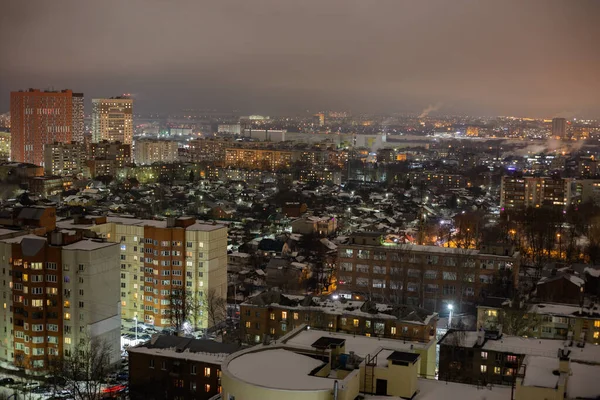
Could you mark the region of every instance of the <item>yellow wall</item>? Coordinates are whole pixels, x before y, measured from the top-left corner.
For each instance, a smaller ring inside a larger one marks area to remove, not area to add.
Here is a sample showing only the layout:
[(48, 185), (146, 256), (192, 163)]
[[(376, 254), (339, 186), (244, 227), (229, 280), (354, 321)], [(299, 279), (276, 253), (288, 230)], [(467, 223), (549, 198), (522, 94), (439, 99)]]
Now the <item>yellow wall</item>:
[[(331, 400), (333, 396), (333, 379), (332, 382), (332, 390), (310, 391), (292, 391), (280, 390), (256, 386), (243, 382), (229, 376), (225, 372), (222, 376), (222, 399), (228, 399), (230, 395), (235, 396), (235, 400), (279, 400), (283, 399), (288, 400)], [(340, 399), (341, 400), (347, 400), (351, 397)]]
[(387, 368), (375, 367), (375, 380), (380, 379), (387, 380), (387, 395), (393, 396), (397, 396), (405, 398), (411, 398), (416, 392), (418, 387), (417, 378), (417, 374), (419, 367), (419, 362), (406, 366), (393, 365), (389, 360)]
[(515, 400), (563, 400), (565, 391), (563, 386), (561, 386), (557, 389), (536, 387), (534, 386), (522, 386), (518, 380), (516, 387), (515, 396)]
[(435, 374), (436, 362), (436, 347), (435, 340), (429, 343), (428, 347), (416, 349), (414, 352), (420, 355), (419, 365), (418, 373), (423, 377), (429, 379), (434, 379)]

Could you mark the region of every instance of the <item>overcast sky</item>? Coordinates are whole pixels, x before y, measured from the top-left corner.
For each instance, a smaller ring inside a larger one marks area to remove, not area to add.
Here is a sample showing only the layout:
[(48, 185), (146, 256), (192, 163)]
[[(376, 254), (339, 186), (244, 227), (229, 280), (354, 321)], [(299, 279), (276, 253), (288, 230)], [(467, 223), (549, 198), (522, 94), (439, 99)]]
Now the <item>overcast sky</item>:
[(327, 109), (373, 112), (418, 112), (429, 105), (440, 104), (440, 112), (483, 115), (584, 116), (600, 117), (600, 0), (292, 0), (53, 0), (0, 0), (0, 111), (9, 110), (9, 91), (30, 88), (68, 88), (85, 93), (86, 99), (130, 93), (136, 97), (135, 112), (174, 112), (184, 108), (215, 108), (225, 111), (238, 109), (245, 113), (276, 114)]

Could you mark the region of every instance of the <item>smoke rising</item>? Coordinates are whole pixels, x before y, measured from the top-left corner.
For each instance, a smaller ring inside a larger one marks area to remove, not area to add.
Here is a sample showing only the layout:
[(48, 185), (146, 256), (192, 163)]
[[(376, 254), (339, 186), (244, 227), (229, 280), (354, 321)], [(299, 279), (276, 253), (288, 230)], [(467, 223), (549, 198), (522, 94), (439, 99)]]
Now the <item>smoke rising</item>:
[(430, 113), (437, 111), (442, 107), (442, 103), (438, 103), (434, 105), (430, 105), (423, 110), (419, 116), (419, 118), (423, 118), (427, 117)]

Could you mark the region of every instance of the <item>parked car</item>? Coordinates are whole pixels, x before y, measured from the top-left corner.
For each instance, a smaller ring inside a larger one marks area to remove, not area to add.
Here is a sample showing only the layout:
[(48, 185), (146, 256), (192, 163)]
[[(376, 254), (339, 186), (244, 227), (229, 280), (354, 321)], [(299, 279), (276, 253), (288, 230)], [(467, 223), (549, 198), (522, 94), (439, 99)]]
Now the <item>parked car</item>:
[(28, 390), (36, 388), (40, 386), (40, 383), (38, 382), (28, 382), (24, 384), (23, 387), (24, 390)]
[(8, 378), (4, 378), (0, 379), (0, 385), (3, 386), (14, 384), (15, 384), (15, 380), (12, 378), (6, 377)]

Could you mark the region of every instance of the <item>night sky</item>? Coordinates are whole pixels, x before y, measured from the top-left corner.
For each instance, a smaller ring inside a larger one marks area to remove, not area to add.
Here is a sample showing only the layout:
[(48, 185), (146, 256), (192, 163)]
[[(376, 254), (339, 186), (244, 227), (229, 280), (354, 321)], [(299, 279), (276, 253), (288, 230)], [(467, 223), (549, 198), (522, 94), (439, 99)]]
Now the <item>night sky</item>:
[(419, 112), (428, 106), (439, 105), (439, 112), (484, 115), (581, 116), (600, 117), (600, 0), (423, 0), (419, 1), (387, 0), (238, 0), (86, 0), (82, 1), (4, 0), (0, 2), (0, 113), (9, 110), (9, 91), (30, 88), (68, 88), (84, 92), (86, 99), (130, 93), (136, 97), (136, 112), (175, 112), (185, 107), (270, 114), (313, 112), (323, 108), (358, 112)]

